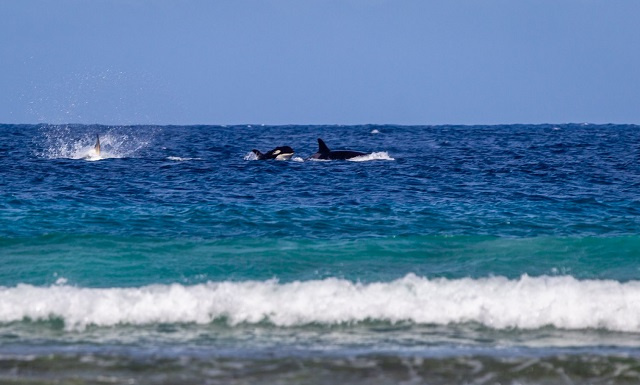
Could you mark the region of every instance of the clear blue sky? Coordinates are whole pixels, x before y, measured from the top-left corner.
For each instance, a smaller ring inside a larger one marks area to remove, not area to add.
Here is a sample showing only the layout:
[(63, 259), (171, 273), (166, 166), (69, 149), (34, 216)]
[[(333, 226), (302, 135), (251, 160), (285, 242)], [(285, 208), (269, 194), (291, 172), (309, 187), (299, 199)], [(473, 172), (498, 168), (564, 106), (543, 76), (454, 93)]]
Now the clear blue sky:
[(584, 122), (599, 123), (640, 123), (640, 0), (165, 0), (1, 0), (0, 11), (0, 123), (207, 124), (471, 124)]

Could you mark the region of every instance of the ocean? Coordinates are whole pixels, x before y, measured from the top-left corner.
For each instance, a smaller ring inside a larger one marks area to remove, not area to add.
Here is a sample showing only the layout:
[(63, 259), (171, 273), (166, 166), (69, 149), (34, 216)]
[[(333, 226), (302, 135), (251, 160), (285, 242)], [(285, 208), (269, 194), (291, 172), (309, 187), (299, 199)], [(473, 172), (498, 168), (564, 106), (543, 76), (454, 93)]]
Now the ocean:
[[(331, 126), (182, 126), (0, 125), (0, 384), (639, 384), (640, 374), (640, 126), (630, 125), (395, 126), (391, 125)], [(349, 149), (368, 153), (352, 160), (311, 161), (321, 137), (332, 150)], [(290, 145), (296, 152), (289, 161), (257, 160), (251, 149), (267, 150)], [(101, 140), (100, 155), (93, 150), (97, 134)]]

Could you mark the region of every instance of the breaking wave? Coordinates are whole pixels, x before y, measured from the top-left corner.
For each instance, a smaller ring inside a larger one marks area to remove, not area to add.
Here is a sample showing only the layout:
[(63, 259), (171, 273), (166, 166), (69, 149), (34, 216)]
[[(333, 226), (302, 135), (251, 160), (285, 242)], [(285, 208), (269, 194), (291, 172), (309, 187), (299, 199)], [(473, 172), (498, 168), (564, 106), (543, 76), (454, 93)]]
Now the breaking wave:
[(477, 323), (493, 329), (533, 329), (549, 326), (564, 329), (582, 329), (597, 328), (615, 331), (640, 332), (640, 281), (621, 282), (609, 280), (578, 280), (570, 276), (552, 277), (530, 277), (525, 275), (515, 280), (499, 277), (476, 279), (430, 279), (410, 274), (396, 281), (364, 284), (335, 278), (287, 283), (275, 281), (211, 282), (195, 285), (153, 285), (135, 288), (86, 288), (70, 286), (65, 283), (48, 287), (41, 287), (24, 284), (0, 288), (0, 322), (4, 323), (31, 320), (63, 319), (66, 329), (82, 329), (89, 325), (110, 326), (121, 324), (186, 323), (204, 324), (221, 319), (230, 325), (264, 323), (285, 327), (315, 324), (325, 325), (348, 324), (373, 321), (444, 325), (455, 323)]

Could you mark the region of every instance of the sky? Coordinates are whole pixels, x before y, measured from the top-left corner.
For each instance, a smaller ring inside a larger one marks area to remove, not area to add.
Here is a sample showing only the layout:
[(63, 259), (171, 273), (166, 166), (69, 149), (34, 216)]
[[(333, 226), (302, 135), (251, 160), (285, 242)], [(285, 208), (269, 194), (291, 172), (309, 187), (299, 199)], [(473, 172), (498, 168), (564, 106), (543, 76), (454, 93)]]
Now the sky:
[(640, 123), (640, 0), (166, 0), (0, 0), (0, 123), (171, 124), (379, 124), (425, 125), (437, 124)]

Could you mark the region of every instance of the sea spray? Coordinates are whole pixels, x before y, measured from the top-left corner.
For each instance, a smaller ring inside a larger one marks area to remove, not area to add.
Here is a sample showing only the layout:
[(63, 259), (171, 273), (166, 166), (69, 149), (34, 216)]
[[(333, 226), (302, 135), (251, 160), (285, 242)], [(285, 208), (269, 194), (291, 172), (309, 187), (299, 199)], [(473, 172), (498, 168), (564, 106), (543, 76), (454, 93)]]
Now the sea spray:
[[(39, 137), (34, 138), (34, 152), (36, 156), (46, 159), (73, 159), (98, 160), (112, 158), (121, 158), (134, 157), (143, 149), (151, 144), (156, 131), (156, 127), (142, 126), (133, 131), (119, 126), (109, 126), (41, 125)], [(93, 152), (96, 141), (96, 135), (99, 135), (102, 149), (100, 155)]]

